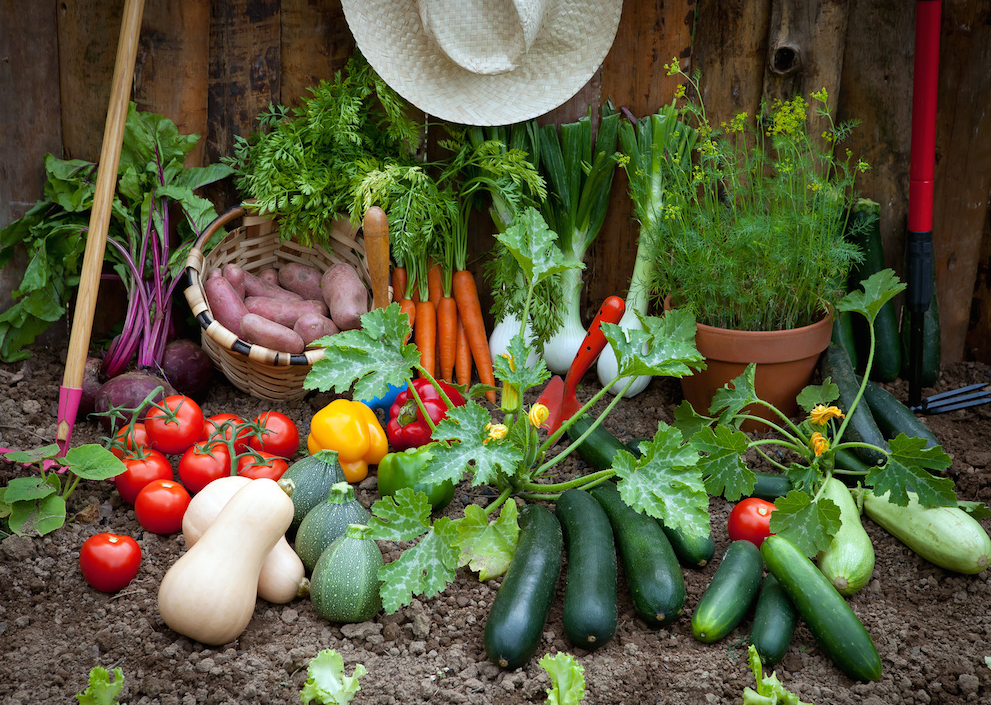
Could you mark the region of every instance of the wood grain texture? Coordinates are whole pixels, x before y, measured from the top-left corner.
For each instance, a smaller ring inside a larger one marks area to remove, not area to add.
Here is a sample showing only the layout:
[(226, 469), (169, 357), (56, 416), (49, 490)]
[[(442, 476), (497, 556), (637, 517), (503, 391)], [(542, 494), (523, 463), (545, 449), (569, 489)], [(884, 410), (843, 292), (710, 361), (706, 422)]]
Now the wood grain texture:
[(339, 0), (328, 2), (314, 2), (310, 0), (282, 0), (281, 5), (281, 103), (290, 106), (298, 106), (302, 98), (309, 95), (308, 88), (315, 86), (322, 80), (329, 80), (335, 72), (342, 68), (354, 50), (355, 43), (344, 17), (342, 6)]

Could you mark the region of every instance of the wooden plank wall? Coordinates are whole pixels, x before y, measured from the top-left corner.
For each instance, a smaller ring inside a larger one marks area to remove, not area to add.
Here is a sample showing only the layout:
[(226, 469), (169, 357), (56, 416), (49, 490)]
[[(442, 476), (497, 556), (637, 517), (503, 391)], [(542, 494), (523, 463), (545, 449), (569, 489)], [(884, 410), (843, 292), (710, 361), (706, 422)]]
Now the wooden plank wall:
[[(662, 66), (676, 56), (685, 68), (701, 68), (704, 100), (717, 122), (743, 111), (754, 114), (761, 99), (827, 88), (840, 119), (857, 118), (863, 122), (847, 146), (874, 166), (860, 182), (861, 192), (883, 204), (882, 230), (889, 265), (901, 273), (907, 205), (914, 18), (913, 2), (894, 0), (625, 0), (618, 36), (600, 71), (571, 101), (541, 119), (545, 122), (570, 122), (607, 98), (641, 116), (672, 100), (675, 85)], [(230, 154), (235, 135), (249, 135), (256, 115), (272, 101), (296, 106), (308, 88), (341, 68), (354, 46), (338, 0), (146, 0), (133, 96), (140, 109), (157, 111), (204, 137), (189, 163), (211, 162)], [(6, 97), (0, 106), (0, 228), (12, 220), (40, 196), (44, 152), (94, 160), (99, 153), (123, 0), (0, 0), (0, 85)], [(991, 70), (991, 0), (944, 0), (941, 27), (940, 83), (934, 238), (945, 360), (978, 359), (991, 362), (991, 234), (988, 222), (988, 195), (991, 188)], [(590, 255), (583, 310), (589, 315), (608, 294), (625, 292), (636, 248), (637, 233), (622, 173), (617, 176), (608, 220)], [(221, 209), (237, 203), (238, 194), (229, 183), (209, 193)], [(492, 244), (491, 234), (482, 222), (473, 236), (472, 248), (479, 256)], [(0, 272), (0, 293), (16, 277), (16, 271)]]

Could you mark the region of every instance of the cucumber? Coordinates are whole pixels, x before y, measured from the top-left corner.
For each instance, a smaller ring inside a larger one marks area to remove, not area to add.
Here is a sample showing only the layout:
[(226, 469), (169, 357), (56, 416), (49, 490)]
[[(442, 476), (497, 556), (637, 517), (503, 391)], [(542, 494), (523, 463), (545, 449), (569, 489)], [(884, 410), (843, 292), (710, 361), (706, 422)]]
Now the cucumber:
[(553, 513), (540, 505), (527, 505), (520, 513), (520, 531), (516, 550), (492, 605), (485, 627), (483, 641), (486, 654), (491, 661), (504, 668), (514, 669), (527, 663), (538, 648), (554, 595), (562, 561), (563, 537), (561, 527)]
[[(838, 404), (843, 412), (849, 416), (843, 440), (866, 443), (881, 449), (887, 448), (884, 438), (875, 421), (867, 404), (861, 401), (851, 415), (849, 410), (859, 391), (859, 387), (849, 357), (843, 349), (830, 343), (823, 355), (822, 364), (822, 377), (829, 377), (839, 390)], [(870, 448), (856, 448), (855, 453), (861, 460), (869, 465), (875, 465), (885, 462), (887, 457), (883, 451)]]
[(903, 433), (910, 437), (922, 438), (926, 440), (926, 447), (931, 448), (940, 445), (937, 438), (909, 408), (886, 390), (873, 382), (868, 381), (864, 394), (864, 400), (869, 408), (882, 434), (889, 439)]
[[(607, 469), (611, 467), (614, 456), (620, 450), (638, 455), (633, 449), (622, 442), (614, 435), (600, 424), (576, 449), (579, 456), (591, 467), (595, 469)], [(573, 424), (567, 428), (566, 434), (571, 442), (576, 441), (593, 423), (592, 417), (584, 413), (582, 416), (575, 418)]]
[(909, 491), (909, 506), (901, 507), (888, 501), (889, 493), (879, 496), (868, 490), (863, 492), (864, 513), (872, 520), (924, 559), (944, 569), (966, 574), (975, 574), (987, 569), (991, 555), (991, 539), (980, 523), (959, 507), (923, 507), (919, 505), (917, 495)]
[(659, 522), (629, 507), (623, 501), (615, 483), (607, 482), (592, 488), (591, 493), (606, 512), (614, 533), (632, 603), (637, 614), (653, 629), (674, 621), (681, 613), (686, 595), (685, 581), (679, 562)]
[(831, 477), (826, 483), (821, 496), (833, 501), (840, 510), (841, 527), (834, 536), (828, 548), (819, 552), (816, 561), (819, 569), (842, 595), (848, 596), (854, 594), (868, 583), (872, 575), (875, 563), (875, 555), (872, 543), (861, 522), (859, 510), (847, 486), (835, 477)]
[(764, 579), (757, 600), (751, 631), (750, 639), (765, 666), (773, 666), (781, 661), (789, 647), (798, 618), (795, 608), (773, 575), (769, 574)]
[(575, 645), (591, 651), (605, 645), (615, 634), (618, 618), (617, 595), (617, 560), (612, 529), (608, 518), (601, 506), (587, 491), (571, 489), (562, 494), (556, 503), (555, 514), (561, 525), (568, 558), (563, 615), (564, 630), (569, 641)]
[(778, 498), (787, 495), (792, 488), (792, 483), (788, 477), (780, 473), (760, 472), (755, 472), (756, 482), (753, 490), (749, 496), (757, 497), (769, 501), (773, 501)]
[[(933, 273), (930, 305), (924, 315), (923, 324), (921, 369), (921, 385), (925, 387), (933, 386), (939, 378), (941, 371), (941, 339), (939, 309), (935, 273), (935, 269)], [(907, 307), (903, 305), (900, 335), (901, 339), (902, 361), (901, 377), (908, 380), (910, 376), (910, 336), (912, 320), (914, 315)]]
[(705, 643), (718, 641), (730, 633), (743, 619), (757, 595), (763, 573), (763, 565), (759, 549), (750, 541), (738, 540), (730, 543), (709, 585), (700, 599), (691, 618), (692, 632), (695, 638)]
[(829, 581), (803, 553), (785, 538), (772, 534), (763, 542), (760, 552), (769, 571), (777, 580), (814, 637), (820, 648), (845, 674), (856, 680), (873, 681), (880, 677), (882, 669), (880, 657), (869, 634), (858, 617)]
[[(848, 280), (849, 290), (860, 288), (862, 281), (887, 267), (880, 232), (879, 203), (861, 198), (855, 206), (851, 215), (849, 232), (853, 241), (860, 245), (863, 255), (863, 261), (852, 269)], [(887, 382), (896, 379), (901, 372), (902, 362), (902, 351), (899, 333), (898, 312), (890, 299), (882, 306), (874, 320), (875, 350), (870, 379)], [(855, 369), (862, 372), (855, 360), (867, 361), (869, 353), (870, 335), (867, 318), (856, 314), (852, 319), (852, 326), (856, 343), (856, 356), (851, 352), (851, 361)]]
[(671, 529), (659, 521), (665, 535), (668, 539), (675, 554), (682, 565), (691, 568), (704, 568), (712, 559), (715, 552), (715, 545), (711, 530), (707, 535), (694, 537), (685, 534), (680, 527), (676, 529)]

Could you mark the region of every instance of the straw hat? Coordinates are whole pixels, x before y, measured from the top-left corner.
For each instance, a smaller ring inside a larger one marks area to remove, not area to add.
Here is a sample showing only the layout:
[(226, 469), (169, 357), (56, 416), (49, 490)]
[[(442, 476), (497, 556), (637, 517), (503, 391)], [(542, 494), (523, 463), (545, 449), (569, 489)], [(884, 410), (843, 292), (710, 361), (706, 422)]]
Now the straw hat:
[(343, 11), (360, 50), (379, 75), (404, 98), (430, 115), (459, 124), (486, 126), (513, 124), (544, 114), (569, 100), (585, 85), (599, 67), (614, 41), (621, 14), (622, 0), (343, 0)]

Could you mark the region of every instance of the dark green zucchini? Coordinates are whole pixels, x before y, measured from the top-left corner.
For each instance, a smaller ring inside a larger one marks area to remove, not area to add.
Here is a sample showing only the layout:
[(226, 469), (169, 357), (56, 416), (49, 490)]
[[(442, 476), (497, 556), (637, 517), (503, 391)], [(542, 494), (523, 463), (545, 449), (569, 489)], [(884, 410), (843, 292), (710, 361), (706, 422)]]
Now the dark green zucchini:
[(872, 382), (868, 381), (864, 394), (864, 400), (869, 408), (882, 434), (888, 439), (893, 438), (900, 433), (904, 433), (908, 436), (925, 439), (927, 448), (940, 445), (937, 438), (911, 410), (888, 391)]
[[(921, 362), (921, 385), (925, 387), (933, 386), (939, 378), (941, 371), (941, 339), (939, 309), (935, 272), (933, 273), (930, 305), (923, 317), (922, 353)], [(903, 304), (900, 334), (902, 357), (901, 378), (910, 379), (910, 354), (909, 350), (911, 334), (911, 327), (914, 314)]]
[(720, 640), (731, 632), (745, 617), (758, 592), (763, 574), (763, 564), (759, 549), (750, 541), (738, 540), (730, 543), (709, 585), (700, 599), (692, 616), (692, 633), (699, 641), (710, 643)]
[(773, 501), (778, 498), (787, 495), (792, 488), (791, 480), (785, 475), (779, 473), (761, 472), (755, 472), (756, 482), (753, 490), (748, 496), (757, 497), (769, 501)]
[(845, 349), (851, 359), (851, 363), (855, 370), (859, 368), (853, 322), (853, 318), (854, 314), (846, 311), (839, 311), (835, 313), (831, 337), (831, 342)]
[[(874, 419), (868, 406), (862, 399), (851, 416), (849, 410), (859, 390), (859, 385), (848, 355), (841, 347), (830, 344), (822, 357), (822, 377), (829, 377), (839, 390), (838, 405), (844, 413), (848, 414), (848, 423), (842, 440), (866, 443), (886, 450), (886, 442)], [(855, 453), (861, 460), (869, 465), (882, 463), (887, 459), (884, 451), (867, 448), (857, 448)]]
[(612, 526), (632, 602), (636, 613), (652, 628), (662, 626), (675, 620), (681, 614), (686, 594), (685, 581), (679, 562), (659, 522), (631, 508), (623, 502), (615, 483), (607, 482), (592, 489), (591, 493), (604, 509)]
[[(611, 467), (613, 459), (616, 453), (621, 450), (639, 455), (600, 424), (592, 432), (576, 449), (579, 456), (591, 467), (597, 469), (607, 469)], [(571, 442), (575, 441), (591, 426), (593, 419), (587, 413), (574, 419), (573, 424), (566, 429), (566, 434)]]
[(618, 618), (617, 595), (617, 561), (613, 532), (608, 518), (600, 504), (586, 491), (571, 488), (556, 501), (555, 513), (562, 527), (567, 556), (567, 574), (564, 600), (563, 619), (565, 633), (570, 642), (577, 646), (592, 651), (606, 644), (615, 634)]
[(491, 661), (504, 668), (514, 669), (525, 664), (537, 650), (555, 592), (562, 561), (563, 539), (561, 527), (553, 513), (539, 505), (526, 505), (520, 514), (520, 532), (516, 550), (492, 605), (485, 627), (483, 640), (486, 653)]
[(664, 523), (659, 521), (663, 531), (668, 539), (675, 554), (682, 565), (691, 568), (704, 568), (712, 559), (715, 552), (715, 545), (711, 530), (706, 536), (689, 536), (680, 528), (674, 529), (668, 528)]
[(795, 608), (773, 575), (769, 574), (764, 579), (758, 597), (751, 629), (750, 640), (757, 650), (763, 664), (767, 667), (773, 666), (781, 661), (789, 647), (798, 618)]
[(760, 551), (769, 571), (777, 580), (825, 654), (847, 675), (855, 680), (874, 681), (880, 677), (882, 669), (881, 661), (873, 641), (860, 620), (842, 596), (809, 558), (783, 537), (772, 535), (765, 540)]

